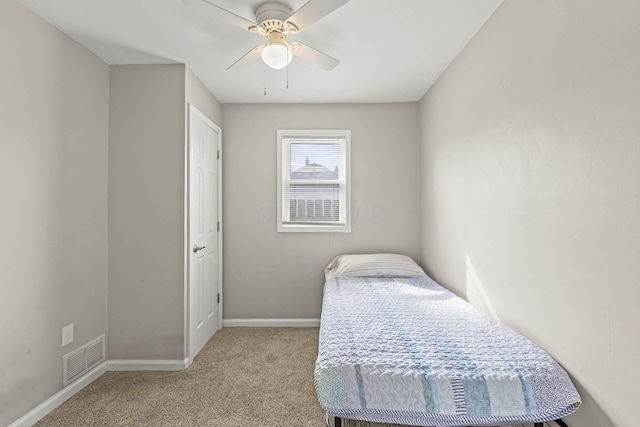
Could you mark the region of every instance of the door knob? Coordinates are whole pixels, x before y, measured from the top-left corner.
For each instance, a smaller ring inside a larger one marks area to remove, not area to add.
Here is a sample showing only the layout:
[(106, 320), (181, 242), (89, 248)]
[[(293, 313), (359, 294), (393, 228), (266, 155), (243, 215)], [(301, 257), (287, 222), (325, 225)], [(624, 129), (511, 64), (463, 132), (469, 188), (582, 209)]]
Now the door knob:
[(195, 245), (193, 247), (193, 252), (195, 253), (205, 248), (205, 246), (201, 246)]

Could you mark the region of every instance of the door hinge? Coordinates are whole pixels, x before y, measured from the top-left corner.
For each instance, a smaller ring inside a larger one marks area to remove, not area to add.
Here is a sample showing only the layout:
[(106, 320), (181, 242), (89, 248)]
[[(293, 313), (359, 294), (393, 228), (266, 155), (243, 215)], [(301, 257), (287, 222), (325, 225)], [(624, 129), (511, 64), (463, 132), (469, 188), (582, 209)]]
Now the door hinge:
[(217, 158), (219, 161), (220, 157), (220, 150), (217, 150)]
[(217, 231), (220, 231), (220, 223), (218, 220), (217, 225)]
[(217, 295), (217, 303), (219, 304), (221, 300), (221, 296), (219, 292)]

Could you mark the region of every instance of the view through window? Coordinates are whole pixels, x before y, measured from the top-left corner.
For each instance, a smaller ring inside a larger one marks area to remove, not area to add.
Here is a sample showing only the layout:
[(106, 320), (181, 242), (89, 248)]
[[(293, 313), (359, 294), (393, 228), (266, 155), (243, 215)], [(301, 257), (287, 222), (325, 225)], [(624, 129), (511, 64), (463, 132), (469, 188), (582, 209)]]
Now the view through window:
[(348, 176), (350, 131), (278, 131), (279, 169), (279, 216), (278, 231), (349, 231), (349, 189)]

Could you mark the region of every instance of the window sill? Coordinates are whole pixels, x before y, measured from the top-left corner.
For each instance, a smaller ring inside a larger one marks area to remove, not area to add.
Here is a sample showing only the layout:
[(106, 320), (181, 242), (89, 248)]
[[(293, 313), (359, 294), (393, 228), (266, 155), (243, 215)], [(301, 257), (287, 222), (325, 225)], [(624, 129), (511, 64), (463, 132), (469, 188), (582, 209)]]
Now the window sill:
[(352, 228), (348, 225), (320, 225), (298, 224), (283, 224), (279, 223), (277, 228), (277, 232), (317, 233), (350, 233)]

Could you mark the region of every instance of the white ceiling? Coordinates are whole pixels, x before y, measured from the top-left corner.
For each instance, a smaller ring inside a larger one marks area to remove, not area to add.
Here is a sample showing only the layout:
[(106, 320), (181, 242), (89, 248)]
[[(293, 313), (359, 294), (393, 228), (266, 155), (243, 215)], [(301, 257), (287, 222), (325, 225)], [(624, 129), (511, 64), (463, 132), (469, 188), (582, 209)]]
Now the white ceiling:
[[(266, 69), (267, 95), (263, 94), (265, 68), (260, 60), (241, 70), (225, 69), (254, 46), (263, 43), (264, 39), (230, 23), (226, 14), (200, 0), (19, 0), (24, 5), (89, 49), (109, 64), (186, 63), (222, 103), (262, 103), (266, 102), (317, 103), (334, 102), (341, 103), (402, 102), (419, 100), (503, 0), (351, 0), (346, 4), (290, 39), (301, 41), (340, 60), (340, 64), (332, 71), (324, 71), (295, 57), (289, 68), (289, 89), (286, 89), (287, 70)], [(241, 16), (255, 22), (255, 8), (265, 0), (209, 0)], [(307, 0), (283, 0), (295, 11)]]

